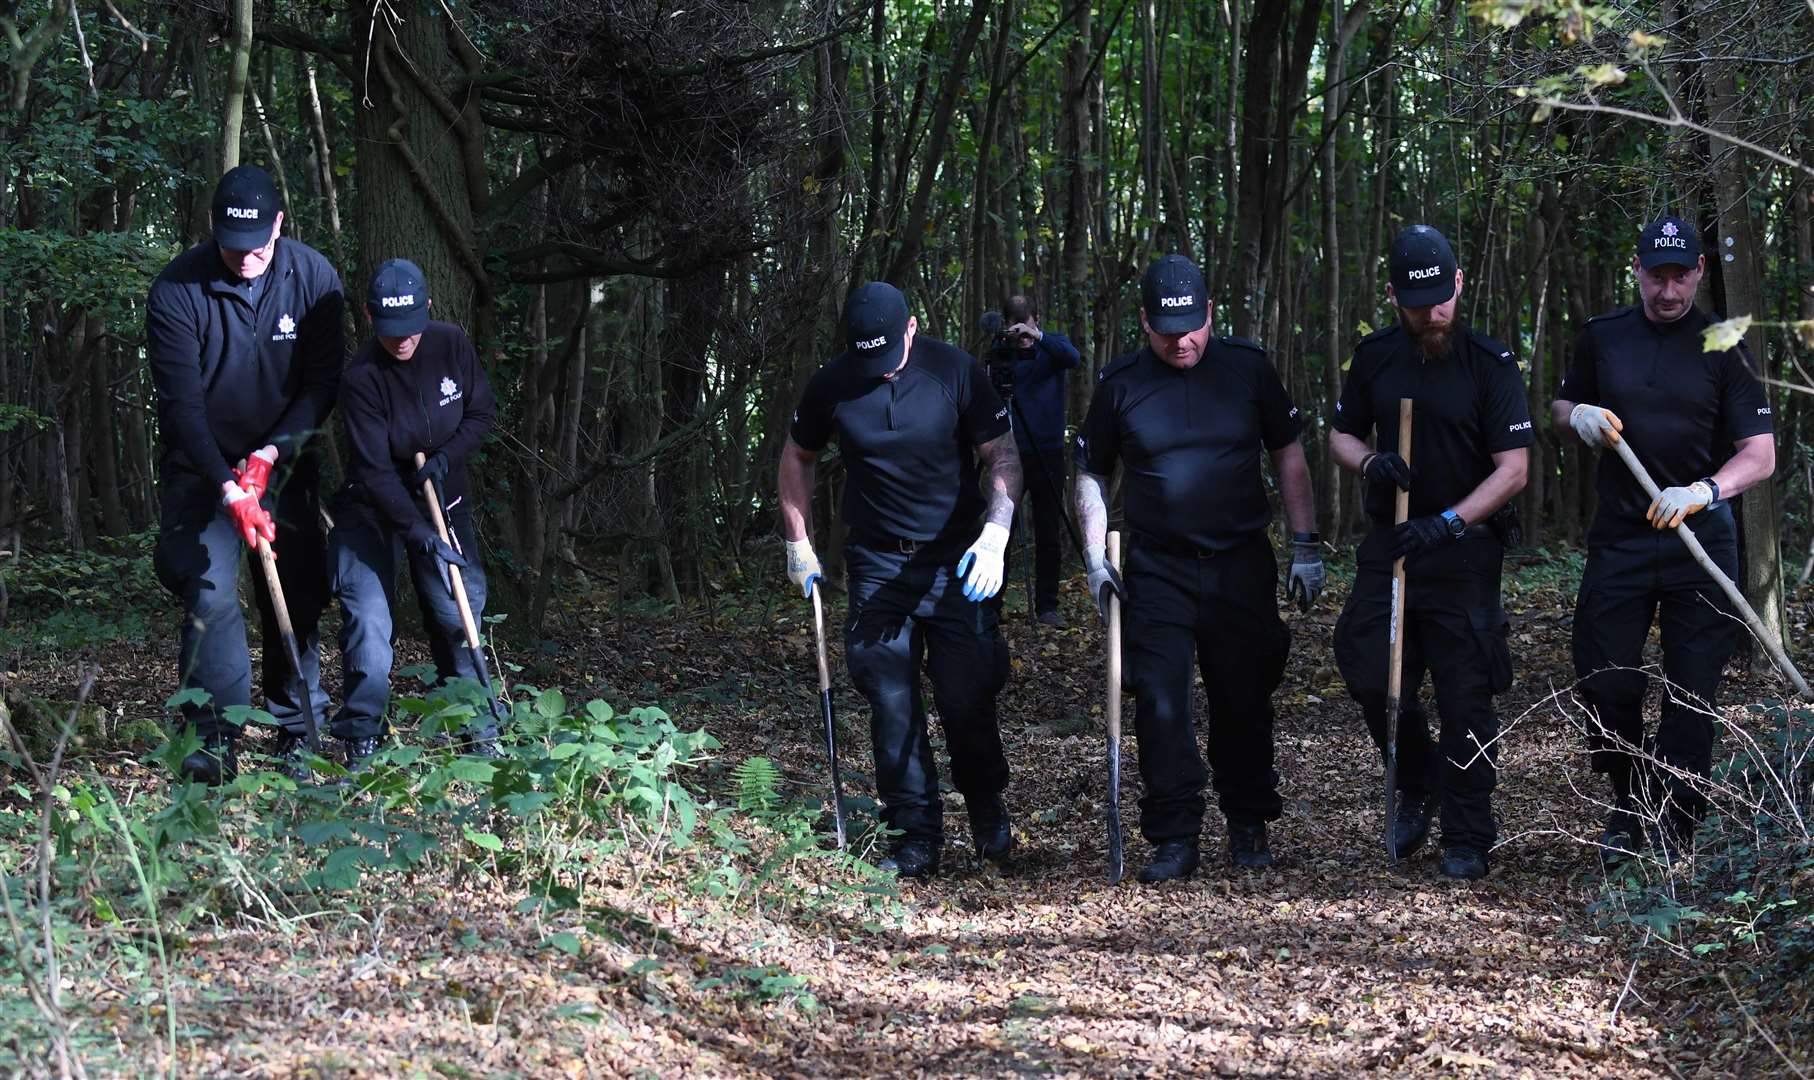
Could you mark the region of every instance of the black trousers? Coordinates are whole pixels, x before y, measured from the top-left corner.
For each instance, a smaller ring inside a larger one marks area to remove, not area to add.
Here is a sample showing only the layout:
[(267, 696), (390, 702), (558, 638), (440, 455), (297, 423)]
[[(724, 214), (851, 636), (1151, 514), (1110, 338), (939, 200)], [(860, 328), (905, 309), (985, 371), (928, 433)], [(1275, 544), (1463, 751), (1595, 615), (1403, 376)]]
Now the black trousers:
[[(233, 522), (220, 505), (220, 490), (195, 473), (166, 468), (160, 493), (161, 522), (153, 563), (161, 584), (180, 601), (183, 611), (179, 658), (180, 688), (205, 690), (211, 700), (181, 706), (182, 719), (204, 738), (235, 726), (224, 717), (226, 708), (251, 704), (250, 654), (238, 589), (241, 563), (250, 553)], [(319, 686), (318, 621), (328, 595), (325, 550), (318, 509), (319, 475), (316, 459), (304, 455), (291, 467), (281, 459), (263, 504), (275, 519), (278, 576), (303, 662), (302, 681), (310, 695), (318, 722), (325, 722), (329, 699)], [(263, 647), (262, 683), (266, 709), (285, 730), (300, 736), (305, 730), (296, 678), (282, 644), (265, 578), (253, 554), (253, 595), (260, 615)]]
[[(1673, 825), (1689, 832), (1706, 811), (1706, 798), (1693, 781), (1646, 764), (1649, 757), (1701, 779), (1709, 774), (1717, 730), (1713, 712), (1722, 668), (1737, 646), (1742, 627), (1729, 602), (1671, 529), (1645, 532), (1591, 542), (1575, 613), (1573, 651), (1582, 697), (1589, 710), (1589, 740), (1594, 770), (1608, 774), (1620, 803), (1639, 793), (1651, 810), (1666, 804)], [(1688, 520), (1713, 561), (1730, 576), (1737, 577), (1736, 527), (1729, 505), (1723, 503)], [(1651, 676), (1641, 670), (1643, 649), (1653, 620), (1660, 623), (1664, 686), (1658, 729), (1647, 738), (1641, 709)]]
[[(1407, 560), (1401, 705), (1398, 728), (1398, 787), (1406, 798), (1438, 797), (1444, 846), (1488, 851), (1497, 838), (1490, 797), (1496, 782), (1496, 742), (1500, 725), (1491, 697), (1511, 686), (1512, 666), (1500, 593), (1503, 546), (1484, 530)], [(1360, 704), (1372, 737), (1384, 756), (1391, 606), (1391, 530), (1375, 529), (1359, 545), (1355, 584), (1336, 626), (1334, 641), (1337, 663), (1352, 697)], [(1433, 684), (1441, 730), (1434, 745), (1417, 695), (1427, 672)]]
[[(1277, 564), (1264, 535), (1209, 558), (1172, 554), (1134, 540), (1124, 576), (1128, 594), (1123, 644), (1129, 687), (1136, 699), (1135, 727), (1144, 794), (1141, 800), (1141, 830), (1150, 843), (1196, 838), (1205, 809), (1204, 788), (1212, 776), (1220, 807), (1230, 823), (1255, 824), (1277, 819), (1282, 811), (1274, 760), (1272, 695), (1281, 680), (1289, 647), (1289, 631), (1276, 613)], [(1208, 769), (1198, 747), (1191, 711), (1194, 671), (1201, 671), (1208, 703)]]
[[(1033, 450), (1022, 446), (1021, 453), (1026, 495), (1032, 518), (1032, 537), (1034, 553), (1034, 584), (1033, 609), (1038, 614), (1057, 610), (1064, 537), (1063, 506), (1062, 501), (1066, 478), (1065, 455), (1057, 448)], [(1007, 550), (1004, 581), (1012, 580), (1016, 548), (1013, 537)], [(1020, 531), (1021, 519), (1017, 514), (1013, 531)]]
[(953, 784), (969, 803), (998, 796), (1007, 786), (1009, 772), (1000, 737), (995, 701), (1010, 669), (1007, 648), (999, 633), (996, 606), (967, 600), (955, 569), (969, 541), (922, 547), (910, 554), (870, 547), (853, 538), (845, 548), (850, 608), (845, 634), (847, 664), (853, 684), (868, 700), (882, 822), (910, 838), (940, 840), (943, 834), (943, 810), (920, 678), (924, 662), (950, 754)]
[[(370, 502), (353, 488), (335, 501), (335, 526), (329, 538), (334, 594), (341, 604), (343, 620), (339, 638), (343, 669), (343, 706), (332, 722), (331, 733), (342, 740), (382, 736), (390, 694), (396, 591), (396, 568), (399, 556), (407, 558), (416, 598), (440, 682), (459, 677), (479, 681), (479, 672), (465, 638), (464, 627), (444, 564), (432, 555), (403, 550), (403, 535), (384, 520)], [(449, 526), (470, 563), (461, 576), (475, 620), (481, 619), (488, 591), (469, 505), (464, 501), (447, 514)], [(481, 713), (481, 731), (491, 721)]]

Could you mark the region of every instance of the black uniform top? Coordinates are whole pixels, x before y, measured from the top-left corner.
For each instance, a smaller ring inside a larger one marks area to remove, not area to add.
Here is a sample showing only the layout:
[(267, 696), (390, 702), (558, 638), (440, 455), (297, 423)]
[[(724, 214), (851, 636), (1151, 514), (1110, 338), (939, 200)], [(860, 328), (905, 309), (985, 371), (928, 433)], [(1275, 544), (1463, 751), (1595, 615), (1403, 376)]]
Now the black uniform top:
[(817, 453), (836, 435), (847, 473), (842, 503), (844, 517), (854, 540), (877, 542), (891, 539), (928, 540), (953, 537), (973, 531), (984, 508), (979, 488), (979, 469), (973, 448), (1010, 432), (1009, 412), (992, 387), (979, 361), (959, 348), (920, 335), (913, 339), (906, 365), (890, 379), (862, 377), (844, 355), (827, 362), (809, 380), (792, 421), (790, 436), (800, 448)]
[(400, 362), (369, 339), (347, 370), (341, 396), (342, 412), (353, 456), (349, 475), (390, 524), (404, 530), (429, 520), (413, 481), (416, 453), (439, 451), (449, 458), (446, 490), (437, 493), (445, 505), (468, 494), (466, 463), (492, 427), (496, 408), (486, 375), (466, 334), (454, 324), (430, 320), (410, 360)]
[[(1409, 513), (1413, 518), (1439, 513), (1467, 497), (1494, 469), (1492, 454), (1532, 445), (1533, 433), (1523, 381), (1514, 355), (1505, 346), (1465, 326), (1457, 326), (1449, 355), (1441, 360), (1426, 360), (1412, 337), (1398, 324), (1368, 335), (1356, 346), (1334, 419), (1335, 430), (1365, 440), (1377, 429), (1374, 446), (1377, 451), (1398, 451), (1399, 398), (1414, 399)], [(1375, 524), (1388, 527), (1394, 519), (1395, 486), (1369, 483), (1365, 501)]]
[(279, 238), (266, 273), (246, 284), (225, 267), (212, 240), (189, 249), (168, 264), (151, 286), (147, 302), (147, 354), (157, 395), (165, 467), (196, 474), (217, 485), (233, 479), (232, 465), (269, 442), (287, 459), (308, 436), (322, 428), (335, 402), (344, 355), (342, 285), (324, 256), (296, 240)]
[(1098, 476), (1110, 476), (1118, 461), (1126, 463), (1125, 512), (1129, 529), (1168, 546), (1225, 551), (1265, 531), (1272, 517), (1261, 469), (1261, 452), (1280, 450), (1298, 437), (1303, 422), (1262, 346), (1238, 337), (1210, 338), (1203, 356), (1187, 371), (1171, 366), (1145, 346), (1104, 366), (1077, 441), (1077, 467)]
[[(1671, 324), (1654, 324), (1637, 305), (1592, 318), (1577, 340), (1572, 367), (1557, 393), (1560, 399), (1610, 408), (1624, 424), (1623, 436), (1660, 487), (1686, 485), (1714, 474), (1733, 454), (1734, 441), (1773, 431), (1770, 403), (1742, 345), (1715, 354), (1703, 351), (1702, 332), (1713, 320), (1696, 307)], [(1651, 500), (1616, 454), (1603, 453), (1598, 468), (1599, 507), (1591, 533), (1598, 538), (1652, 529), (1644, 517)]]

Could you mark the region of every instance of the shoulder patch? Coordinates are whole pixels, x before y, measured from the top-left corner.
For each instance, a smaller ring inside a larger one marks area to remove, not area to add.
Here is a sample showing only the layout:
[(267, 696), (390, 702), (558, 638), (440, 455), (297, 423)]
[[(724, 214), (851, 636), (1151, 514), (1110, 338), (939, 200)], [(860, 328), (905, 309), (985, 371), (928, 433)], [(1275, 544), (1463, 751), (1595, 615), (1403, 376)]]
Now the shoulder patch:
[(1263, 346), (1249, 339), (1233, 335), (1224, 335), (1217, 338), (1221, 343), (1230, 346), (1248, 349), (1265, 355), (1266, 351)]
[(1519, 362), (1513, 351), (1501, 343), (1470, 327), (1467, 331), (1470, 339), (1476, 348), (1496, 358), (1502, 363), (1515, 365)]
[(1139, 355), (1139, 351), (1135, 350), (1118, 357), (1106, 365), (1099, 371), (1098, 378), (1099, 382), (1107, 380), (1115, 375), (1127, 370), (1133, 366)]

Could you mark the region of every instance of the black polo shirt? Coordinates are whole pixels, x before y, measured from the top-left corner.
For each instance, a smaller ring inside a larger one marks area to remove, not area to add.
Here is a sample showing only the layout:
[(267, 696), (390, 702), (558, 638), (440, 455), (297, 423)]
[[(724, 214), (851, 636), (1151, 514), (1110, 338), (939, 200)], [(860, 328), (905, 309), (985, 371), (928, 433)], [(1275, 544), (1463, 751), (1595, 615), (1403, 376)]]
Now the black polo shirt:
[(1124, 507), (1129, 530), (1167, 547), (1228, 550), (1264, 532), (1273, 517), (1261, 470), (1262, 451), (1277, 451), (1298, 438), (1303, 422), (1263, 348), (1242, 338), (1210, 338), (1203, 357), (1187, 371), (1173, 367), (1144, 346), (1104, 367), (1077, 442), (1078, 468), (1101, 477), (1111, 475), (1117, 463), (1126, 465)]
[(859, 543), (970, 537), (984, 509), (974, 448), (1010, 432), (1009, 412), (990, 384), (980, 362), (963, 350), (921, 335), (913, 339), (906, 365), (890, 378), (864, 377), (843, 354), (823, 365), (808, 382), (792, 421), (790, 436), (800, 448), (817, 453), (836, 437), (847, 474), (841, 507), (853, 540)]
[[(1572, 366), (1557, 395), (1561, 400), (1600, 405), (1612, 410), (1624, 424), (1623, 437), (1660, 487), (1686, 485), (1711, 475), (1734, 455), (1734, 441), (1774, 431), (1770, 404), (1743, 345), (1717, 353), (1703, 352), (1702, 331), (1715, 320), (1696, 307), (1671, 324), (1655, 324), (1635, 305), (1590, 319), (1577, 341)], [(1615, 453), (1603, 453), (1599, 462), (1597, 482), (1599, 505), (1590, 540), (1652, 529), (1644, 517), (1651, 500)]]
[[(1399, 398), (1414, 399), (1411, 464), (1414, 473), (1408, 513), (1414, 518), (1439, 513), (1467, 497), (1495, 468), (1490, 455), (1532, 445), (1533, 433), (1523, 380), (1515, 356), (1503, 345), (1462, 325), (1456, 328), (1448, 357), (1427, 361), (1411, 336), (1399, 325), (1371, 333), (1356, 346), (1334, 419), (1334, 429), (1363, 440), (1373, 437), (1376, 451), (1398, 451)], [(1365, 506), (1376, 524), (1388, 527), (1394, 519), (1395, 485), (1369, 483)]]
[(352, 453), (350, 476), (391, 526), (405, 530), (429, 519), (416, 484), (414, 454), (440, 452), (448, 457), (449, 471), (438, 495), (446, 506), (468, 494), (467, 463), (492, 428), (496, 407), (486, 374), (466, 333), (454, 324), (429, 321), (409, 361), (397, 361), (373, 339), (368, 339), (347, 371), (342, 384), (340, 404)]

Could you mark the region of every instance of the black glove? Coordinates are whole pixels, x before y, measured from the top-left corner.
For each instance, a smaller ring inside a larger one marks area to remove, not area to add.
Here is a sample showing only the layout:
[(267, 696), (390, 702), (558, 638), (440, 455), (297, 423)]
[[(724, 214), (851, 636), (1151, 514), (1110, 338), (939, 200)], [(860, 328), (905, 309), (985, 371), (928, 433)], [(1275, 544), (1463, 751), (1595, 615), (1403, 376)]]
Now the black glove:
[(1407, 463), (1395, 452), (1376, 452), (1364, 460), (1362, 471), (1368, 480), (1378, 483), (1390, 483), (1405, 491), (1411, 490), (1412, 472)]
[(427, 455), (424, 464), (417, 469), (413, 481), (413, 486), (416, 491), (421, 491), (424, 481), (432, 481), (438, 498), (446, 499), (446, 487), (445, 482), (449, 467), (449, 461), (444, 453), (437, 451)]
[(1426, 550), (1442, 546), (1456, 539), (1442, 515), (1438, 514), (1410, 519), (1395, 526), (1393, 533), (1394, 544), (1391, 553), (1392, 558), (1399, 559)]
[(407, 537), (408, 544), (413, 551), (433, 556), (445, 564), (456, 567), (465, 568), (469, 565), (468, 560), (459, 552), (440, 538), (428, 524), (422, 523), (411, 529)]

